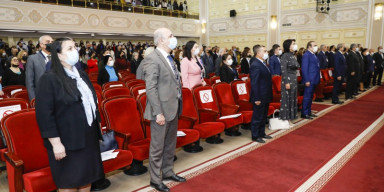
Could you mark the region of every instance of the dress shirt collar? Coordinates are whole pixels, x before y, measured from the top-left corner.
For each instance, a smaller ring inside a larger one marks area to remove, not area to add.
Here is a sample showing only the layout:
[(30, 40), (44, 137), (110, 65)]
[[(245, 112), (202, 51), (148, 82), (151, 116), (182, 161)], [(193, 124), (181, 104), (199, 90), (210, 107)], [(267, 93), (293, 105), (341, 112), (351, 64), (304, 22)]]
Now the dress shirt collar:
[(160, 53), (165, 57), (163, 58), (169, 59), (167, 58), (170, 54), (165, 51), (162, 49), (158, 47), (159, 48), (155, 48), (160, 51)]

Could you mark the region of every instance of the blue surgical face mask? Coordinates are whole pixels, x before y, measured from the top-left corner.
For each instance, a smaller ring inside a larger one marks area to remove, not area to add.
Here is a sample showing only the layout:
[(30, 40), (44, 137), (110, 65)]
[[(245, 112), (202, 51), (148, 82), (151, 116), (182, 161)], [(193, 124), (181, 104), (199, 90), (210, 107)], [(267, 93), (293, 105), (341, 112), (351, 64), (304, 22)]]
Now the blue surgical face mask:
[(76, 64), (79, 60), (79, 56), (78, 52), (74, 49), (71, 51), (67, 52), (66, 56), (67, 56), (66, 60), (64, 61), (68, 64), (72, 66)]
[(168, 46), (171, 50), (175, 49), (177, 45), (177, 41), (176, 37), (172, 37), (170, 40), (170, 44)]

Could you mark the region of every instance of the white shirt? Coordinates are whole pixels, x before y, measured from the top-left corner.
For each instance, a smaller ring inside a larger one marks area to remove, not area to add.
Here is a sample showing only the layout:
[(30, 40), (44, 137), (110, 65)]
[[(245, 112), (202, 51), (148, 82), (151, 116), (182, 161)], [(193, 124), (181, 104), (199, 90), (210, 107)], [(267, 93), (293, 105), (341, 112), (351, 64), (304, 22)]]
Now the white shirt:
[(43, 51), (40, 52), (43, 54), (45, 61), (46, 65), (47, 64), (49, 60), (48, 57), (50, 55), (47, 54)]
[[(160, 51), (160, 52), (164, 57), (171, 69), (173, 72), (173, 68), (172, 65), (169, 60), (168, 57), (170, 54), (166, 52), (160, 48), (155, 48)], [(176, 75), (175, 73), (174, 75)]]

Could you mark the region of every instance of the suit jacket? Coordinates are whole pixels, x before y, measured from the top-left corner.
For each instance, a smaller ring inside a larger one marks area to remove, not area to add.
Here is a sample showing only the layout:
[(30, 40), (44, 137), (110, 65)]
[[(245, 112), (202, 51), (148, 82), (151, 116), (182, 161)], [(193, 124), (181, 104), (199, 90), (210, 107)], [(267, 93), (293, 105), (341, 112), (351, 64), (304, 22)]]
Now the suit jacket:
[(366, 56), (368, 57), (369, 66), (368, 67), (368, 71), (366, 72), (374, 72), (374, 65), (375, 63), (372, 56), (370, 55)]
[(204, 64), (206, 71), (206, 75), (207, 73), (206, 77), (208, 77), (208, 74), (211, 73), (215, 72), (215, 67), (213, 59), (213, 56), (212, 55), (208, 56), (207, 54), (204, 54), (202, 58), (202, 60)]
[(249, 60), (248, 62), (247, 58), (242, 58), (241, 63), (241, 73), (245, 74), (249, 74), (250, 67), (251, 61)]
[[(182, 103), (178, 100), (182, 100), (181, 95), (178, 99), (178, 92), (181, 91), (181, 83), (180, 78), (177, 80), (172, 68), (169, 65), (166, 59), (158, 49), (156, 49), (144, 59), (141, 64), (143, 67), (143, 75), (146, 82), (146, 90), (147, 98), (146, 107), (144, 115), (144, 118), (150, 120), (156, 120), (156, 116), (162, 113), (164, 116), (166, 121), (170, 121), (174, 119), (176, 115), (180, 115), (182, 110), (181, 111)], [(176, 70), (177, 75), (180, 77), (180, 73)]]
[(334, 62), (335, 58), (334, 58), (336, 53), (332, 52), (329, 52), (327, 56), (328, 58), (328, 68), (334, 68)]
[(183, 86), (184, 87), (190, 89), (191, 91), (193, 87), (197, 85), (201, 85), (202, 83), (202, 70), (198, 64), (192, 60), (188, 60), (187, 56), (186, 58), (185, 56), (181, 61), (181, 74)]
[(220, 67), (220, 81), (223, 82), (229, 83), (236, 79), (238, 79), (238, 76), (237, 71), (235, 67), (231, 67), (231, 70), (228, 66), (224, 65)]
[(375, 54), (374, 52), (373, 59), (375, 61), (375, 65), (376, 69), (379, 69), (383, 67), (384, 63), (384, 53), (376, 52)]
[(272, 99), (272, 77), (270, 72), (268, 68), (258, 59), (253, 59), (251, 63), (250, 72), (251, 87), (250, 100), (253, 104), (255, 101), (259, 101), (269, 103)]
[(45, 58), (41, 52), (41, 51), (37, 53), (28, 57), (26, 68), (26, 86), (28, 91), (29, 99), (31, 100), (36, 97), (35, 96), (35, 90), (38, 82), (41, 76), (45, 73), (46, 69), (46, 65)]
[(328, 66), (328, 59), (326, 55), (321, 51), (317, 54), (318, 61), (319, 60), (321, 70), (322, 69), (326, 69)]
[[(108, 82), (110, 81), (110, 77), (108, 72), (105, 67), (106, 66), (102, 67), (100, 71), (99, 70), (98, 79), (98, 84), (102, 86), (103, 84)], [(117, 77), (119, 77), (118, 73), (115, 67), (114, 70), (116, 74)]]
[(281, 63), (279, 59), (276, 55), (274, 55), (269, 58), (269, 62), (270, 70), (272, 75), (281, 75)]
[(310, 82), (310, 84), (315, 85), (319, 84), (320, 82), (320, 70), (319, 61), (316, 55), (309, 51), (306, 51), (303, 56), (302, 61), (302, 81), (304, 85), (306, 82)]
[(363, 57), (361, 53), (357, 51), (356, 54), (358, 55), (359, 63), (358, 74), (361, 75), (362, 75), (362, 74), (364, 70), (364, 62)]
[(347, 62), (347, 74), (348, 76), (353, 72), (357, 73), (359, 70), (359, 62), (360, 62), (358, 57), (359, 57), (355, 52), (351, 51), (348, 53)]
[(220, 67), (222, 60), (221, 56), (219, 56), (215, 61), (215, 75), (218, 76), (220, 75)]
[(343, 77), (345, 77), (346, 73), (347, 64), (345, 56), (340, 52), (338, 50), (335, 55), (334, 53), (334, 68), (333, 77), (336, 78), (340, 76)]
[[(36, 89), (36, 117), (44, 143), (48, 150), (53, 148), (47, 138), (60, 137), (62, 144), (65, 146), (66, 150), (76, 150), (84, 148), (86, 143), (86, 132), (89, 127), (82, 102), (81, 97), (73, 97), (68, 95), (55, 73), (51, 72), (47, 72), (41, 76)], [(97, 102), (97, 96), (90, 80), (85, 72), (79, 71), (81, 77), (87, 84), (93, 94), (94, 101), (96, 105), (96, 121), (100, 123), (100, 117)], [(97, 123), (96, 130), (98, 134), (98, 138), (102, 139), (99, 123)], [(72, 79), (68, 77), (67, 81), (71, 81), (76, 87), (76, 80)], [(78, 95), (81, 95), (77, 89)]]

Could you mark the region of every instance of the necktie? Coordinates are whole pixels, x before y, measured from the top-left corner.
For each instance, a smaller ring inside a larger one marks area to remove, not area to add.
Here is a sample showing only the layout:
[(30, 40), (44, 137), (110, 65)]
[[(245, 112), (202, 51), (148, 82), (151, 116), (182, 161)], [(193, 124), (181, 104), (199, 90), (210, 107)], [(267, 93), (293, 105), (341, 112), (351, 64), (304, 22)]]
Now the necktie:
[(47, 64), (50, 60), (51, 62), (51, 55), (48, 55), (47, 58), (48, 59)]
[(268, 70), (270, 72), (269, 68), (268, 67), (264, 61), (263, 63), (264, 65)]
[[(169, 55), (167, 57), (170, 62), (171, 65), (175, 76), (177, 81), (180, 82), (179, 79), (179, 75), (177, 71), (176, 66), (175, 66), (173, 58)], [(181, 89), (178, 89), (178, 96), (180, 99), (181, 95)]]

